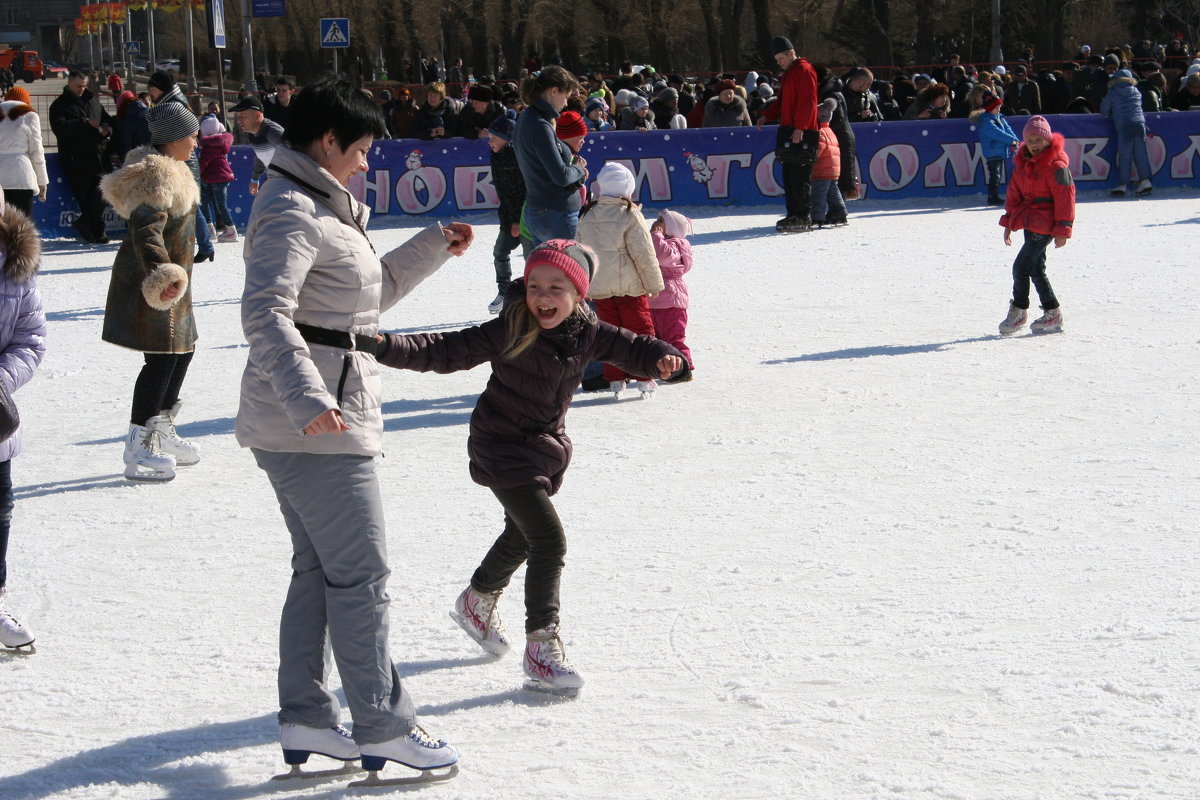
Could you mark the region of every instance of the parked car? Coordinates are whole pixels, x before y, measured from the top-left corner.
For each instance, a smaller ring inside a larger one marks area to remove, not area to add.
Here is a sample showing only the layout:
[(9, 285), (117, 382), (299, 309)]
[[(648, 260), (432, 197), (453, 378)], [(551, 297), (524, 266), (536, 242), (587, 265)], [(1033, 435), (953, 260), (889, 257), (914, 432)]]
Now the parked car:
[(162, 59), (155, 61), (155, 69), (175, 72), (179, 72), (181, 69), (181, 61), (178, 59)]
[(66, 78), (69, 71), (67, 67), (57, 62), (47, 61), (44, 64), (45, 77), (48, 79), (52, 77), (61, 79)]

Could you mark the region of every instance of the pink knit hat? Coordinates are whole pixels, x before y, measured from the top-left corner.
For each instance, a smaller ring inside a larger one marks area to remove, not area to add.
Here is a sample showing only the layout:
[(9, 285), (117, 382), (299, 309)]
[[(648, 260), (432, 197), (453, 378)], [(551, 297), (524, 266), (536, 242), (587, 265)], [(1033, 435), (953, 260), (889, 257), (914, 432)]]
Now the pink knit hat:
[(1028, 120), (1023, 129), (1022, 138), (1027, 140), (1032, 135), (1038, 135), (1048, 141), (1051, 139), (1052, 133), (1049, 123), (1042, 115), (1035, 115)]
[(565, 239), (553, 239), (542, 243), (532, 251), (527, 259), (524, 274), (527, 281), (532, 268), (541, 265), (547, 265), (561, 270), (576, 288), (581, 298), (586, 298), (589, 288), (590, 282), (597, 260), (595, 252), (573, 240)]
[(693, 230), (692, 221), (685, 216), (669, 209), (665, 209), (659, 216), (659, 220), (663, 222), (664, 234), (669, 238), (684, 238), (693, 234)]

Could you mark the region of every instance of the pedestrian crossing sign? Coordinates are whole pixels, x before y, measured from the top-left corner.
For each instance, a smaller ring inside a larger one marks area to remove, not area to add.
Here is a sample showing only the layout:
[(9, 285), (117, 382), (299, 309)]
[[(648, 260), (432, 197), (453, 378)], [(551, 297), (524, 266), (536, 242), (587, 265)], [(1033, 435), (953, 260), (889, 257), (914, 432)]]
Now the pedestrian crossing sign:
[(349, 48), (349, 18), (321, 18), (320, 23), (320, 47), (325, 48)]

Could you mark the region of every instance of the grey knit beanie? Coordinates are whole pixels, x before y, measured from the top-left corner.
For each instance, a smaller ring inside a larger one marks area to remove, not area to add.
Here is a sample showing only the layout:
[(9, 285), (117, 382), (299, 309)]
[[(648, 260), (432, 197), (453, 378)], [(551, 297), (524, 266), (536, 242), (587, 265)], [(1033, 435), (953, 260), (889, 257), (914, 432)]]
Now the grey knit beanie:
[(199, 122), (196, 116), (186, 107), (179, 103), (167, 102), (153, 106), (148, 111), (146, 116), (151, 135), (151, 144), (156, 145), (167, 144), (181, 139), (199, 132)]

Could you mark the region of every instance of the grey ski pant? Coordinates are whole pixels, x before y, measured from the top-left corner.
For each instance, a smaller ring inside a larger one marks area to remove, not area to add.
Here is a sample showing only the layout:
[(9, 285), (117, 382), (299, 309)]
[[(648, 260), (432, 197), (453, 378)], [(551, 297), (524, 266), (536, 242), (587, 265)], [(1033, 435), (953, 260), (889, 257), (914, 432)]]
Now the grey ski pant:
[(323, 728), (339, 724), (340, 707), (326, 686), (333, 652), (353, 721), (353, 738), (360, 744), (377, 743), (405, 735), (415, 727), (415, 710), (389, 655), (388, 576), (383, 507), (372, 457), (272, 452), (252, 448), (257, 463), (270, 479), (292, 540), (292, 575), (280, 623), (279, 722)]

